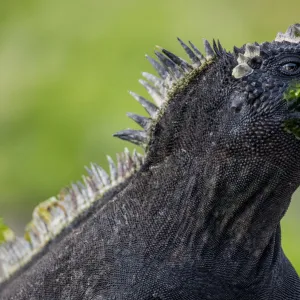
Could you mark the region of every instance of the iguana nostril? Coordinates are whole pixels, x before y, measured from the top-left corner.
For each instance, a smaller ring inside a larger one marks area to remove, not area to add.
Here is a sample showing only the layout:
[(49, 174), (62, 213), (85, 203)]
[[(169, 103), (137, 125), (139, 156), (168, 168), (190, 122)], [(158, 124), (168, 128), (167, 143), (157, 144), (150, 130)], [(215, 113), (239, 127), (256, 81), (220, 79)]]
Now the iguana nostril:
[(263, 61), (262, 58), (263, 57), (257, 56), (255, 57), (254, 57), (248, 61), (248, 65), (253, 69), (259, 69), (261, 66)]

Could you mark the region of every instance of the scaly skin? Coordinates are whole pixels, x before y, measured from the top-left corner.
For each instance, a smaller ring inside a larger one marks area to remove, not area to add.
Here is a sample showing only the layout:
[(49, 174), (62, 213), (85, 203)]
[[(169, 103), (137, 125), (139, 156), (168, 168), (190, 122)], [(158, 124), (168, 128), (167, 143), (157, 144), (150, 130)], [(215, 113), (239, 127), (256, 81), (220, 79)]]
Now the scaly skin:
[[(179, 82), (169, 94), (169, 99), (154, 118), (150, 126), (146, 125), (147, 147), (145, 161), (139, 170), (122, 184), (113, 188), (51, 242), (24, 267), (1, 285), (0, 299), (76, 299), (187, 300), (210, 299), (300, 300), (300, 279), (281, 249), (280, 221), (288, 208), (292, 194), (300, 184), (300, 143), (296, 124), (289, 120), (300, 120), (300, 106), (297, 102), (297, 92), (292, 92), (300, 81), (300, 45), (295, 34), (293, 40), (244, 46), (233, 55), (215, 45), (213, 58)], [(126, 131), (118, 135), (125, 139), (146, 144), (142, 134)], [(185, 68), (177, 58), (167, 54), (178, 65)], [(212, 53), (207, 49), (208, 57)]]

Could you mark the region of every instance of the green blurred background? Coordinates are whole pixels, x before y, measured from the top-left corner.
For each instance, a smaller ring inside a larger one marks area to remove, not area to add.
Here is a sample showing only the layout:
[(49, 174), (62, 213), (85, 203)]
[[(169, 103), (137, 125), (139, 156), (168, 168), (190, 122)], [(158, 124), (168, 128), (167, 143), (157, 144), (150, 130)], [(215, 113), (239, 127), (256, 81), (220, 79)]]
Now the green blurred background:
[[(84, 172), (83, 166), (93, 161), (106, 166), (105, 155), (121, 151), (127, 144), (111, 137), (118, 130), (134, 126), (124, 114), (128, 111), (144, 113), (141, 107), (127, 93), (128, 88), (144, 95), (145, 91), (137, 82), (141, 71), (153, 71), (144, 57), (145, 52), (151, 54), (156, 44), (161, 45), (179, 54), (183, 54), (176, 40), (177, 35), (186, 41), (191, 40), (202, 48), (202, 38), (219, 38), (227, 50), (235, 44), (239, 46), (247, 42), (272, 40), (278, 31), (285, 31), (289, 24), (299, 22), (300, 0), (288, 1), (236, 1), (198, 1), (194, 0), (176, 1), (156, 1), (126, 0), (120, 1), (72, 0), (12, 0), (0, 2), (0, 214), (11, 227), (21, 234), (24, 226), (30, 219), (33, 208), (37, 203), (57, 193), (61, 187), (79, 179)], [(283, 241), (285, 250), (300, 274), (300, 241), (299, 236), (300, 194), (294, 200), (283, 222)]]

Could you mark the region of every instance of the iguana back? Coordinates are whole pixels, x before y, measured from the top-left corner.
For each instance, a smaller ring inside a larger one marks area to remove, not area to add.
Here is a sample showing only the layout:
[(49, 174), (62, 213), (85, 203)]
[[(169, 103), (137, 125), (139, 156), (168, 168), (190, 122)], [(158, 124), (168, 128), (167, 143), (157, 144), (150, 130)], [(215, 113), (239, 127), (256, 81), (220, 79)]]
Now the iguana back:
[(0, 246), (1, 271), (0, 299), (141, 299), (145, 300), (240, 299), (300, 299), (300, 279), (281, 249), (280, 232), (280, 221), (287, 209), (292, 195), (300, 182), (300, 37), (300, 25), (294, 24), (284, 34), (279, 33), (273, 43), (247, 44), (231, 53), (214, 41), (212, 46), (204, 40), (206, 57), (190, 42), (190, 47), (179, 40), (190, 59), (191, 64), (164, 49), (156, 53), (157, 59), (148, 58), (160, 77), (144, 73), (145, 81), (141, 81), (154, 101), (155, 105), (139, 95), (132, 94), (150, 114), (148, 118), (132, 114), (128, 115), (142, 127), (142, 131), (126, 130), (119, 132), (116, 136), (142, 146), (146, 155), (130, 154), (127, 150), (119, 155), (117, 165), (109, 158), (110, 176), (99, 166), (92, 164), (84, 181), (62, 191), (57, 197), (40, 204), (34, 211), (32, 222), (28, 225), (24, 238), (13, 237), (7, 229), (7, 242)]

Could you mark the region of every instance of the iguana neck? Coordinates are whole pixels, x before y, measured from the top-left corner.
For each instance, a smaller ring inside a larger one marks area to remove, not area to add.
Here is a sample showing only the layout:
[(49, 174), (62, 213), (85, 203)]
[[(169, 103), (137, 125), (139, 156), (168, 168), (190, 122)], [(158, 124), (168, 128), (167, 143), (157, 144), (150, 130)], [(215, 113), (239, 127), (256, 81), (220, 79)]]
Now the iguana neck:
[[(290, 202), (291, 193), (294, 188), (287, 181), (284, 173), (275, 166), (261, 161), (255, 163), (230, 159), (220, 163), (208, 163), (200, 157), (190, 157), (188, 153), (184, 152), (168, 156), (163, 163), (156, 165), (145, 165), (134, 181), (133, 186), (138, 182), (143, 191), (130, 192), (131, 195), (144, 193), (144, 197), (139, 209), (143, 212), (143, 219), (139, 221), (144, 231), (140, 236), (154, 234), (147, 247), (152, 250), (149, 256), (172, 261), (177, 260), (179, 265), (184, 265), (189, 261), (193, 261), (192, 268), (202, 273), (207, 279), (234, 287), (237, 292), (242, 291), (245, 285), (255, 287), (257, 280), (268, 282), (281, 275), (283, 253), (281, 248), (280, 221)], [(283, 260), (289, 265), (288, 259)], [(135, 198), (132, 205), (136, 205)], [(154, 246), (155, 242), (159, 250)]]
[(204, 219), (207, 232), (212, 234), (218, 241), (229, 242), (228, 247), (234, 250), (242, 248), (251, 255), (258, 257), (267, 249), (278, 228), (282, 217), (290, 202), (291, 195), (293, 191), (287, 183), (285, 174), (275, 166), (271, 165), (267, 162), (241, 159), (228, 159), (225, 161), (217, 164), (213, 161), (204, 166), (202, 178), (202, 196), (200, 200), (200, 211), (205, 212), (199, 217)]
[(263, 161), (247, 161), (239, 159), (228, 159), (217, 164), (214, 160), (210, 163), (199, 157), (189, 157), (188, 153), (183, 152), (179, 155), (168, 157), (162, 165), (150, 166), (149, 170), (152, 174), (154, 182), (161, 182), (163, 191), (172, 187), (173, 191), (167, 197), (165, 191), (163, 200), (160, 193), (156, 194), (156, 200), (163, 208), (171, 211), (178, 216), (178, 226), (187, 226), (190, 231), (190, 241), (187, 237), (186, 243), (194, 244), (201, 249), (207, 249), (207, 246), (214, 247), (220, 252), (225, 251), (234, 254), (239, 249), (243, 249), (247, 254), (258, 258), (270, 247), (270, 243), (274, 243), (280, 226), (280, 221), (288, 207), (295, 185), (287, 180), (286, 174), (275, 166)]

